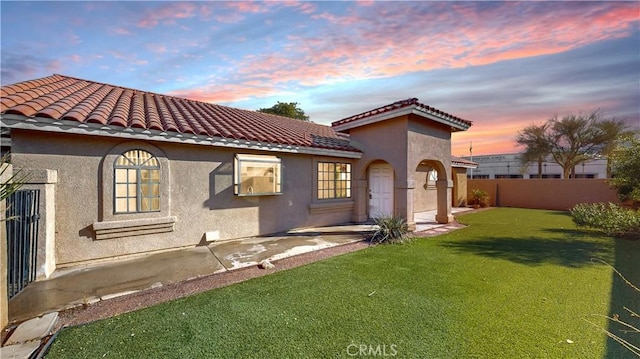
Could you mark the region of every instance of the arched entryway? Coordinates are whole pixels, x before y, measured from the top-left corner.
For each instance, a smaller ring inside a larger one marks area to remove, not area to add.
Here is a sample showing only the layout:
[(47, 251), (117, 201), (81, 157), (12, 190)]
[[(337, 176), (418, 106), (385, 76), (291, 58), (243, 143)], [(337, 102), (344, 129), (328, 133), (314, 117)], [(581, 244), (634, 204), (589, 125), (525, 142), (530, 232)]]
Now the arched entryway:
[(384, 217), (390, 217), (394, 215), (394, 174), (393, 167), (389, 164), (385, 162), (379, 162), (370, 165), (368, 169), (368, 212), (369, 218)]
[(414, 176), (415, 186), (413, 193), (414, 213), (431, 211), (435, 211), (435, 220), (439, 223), (448, 223), (452, 221), (450, 200), (452, 183), (448, 178), (448, 173), (442, 162), (432, 159), (426, 159), (421, 161), (416, 167)]

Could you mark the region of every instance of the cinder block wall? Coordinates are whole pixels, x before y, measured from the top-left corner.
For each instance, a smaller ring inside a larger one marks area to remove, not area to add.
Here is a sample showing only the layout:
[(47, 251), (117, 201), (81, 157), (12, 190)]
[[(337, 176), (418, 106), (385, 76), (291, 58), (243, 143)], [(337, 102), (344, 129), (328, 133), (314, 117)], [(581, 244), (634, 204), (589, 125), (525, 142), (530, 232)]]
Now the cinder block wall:
[(510, 207), (557, 210), (568, 210), (579, 203), (611, 202), (620, 204), (616, 190), (610, 187), (605, 179), (473, 179), (469, 179), (467, 187), (467, 196), (469, 200), (472, 189), (480, 189), (486, 191), (489, 196), (490, 205), (500, 207)]

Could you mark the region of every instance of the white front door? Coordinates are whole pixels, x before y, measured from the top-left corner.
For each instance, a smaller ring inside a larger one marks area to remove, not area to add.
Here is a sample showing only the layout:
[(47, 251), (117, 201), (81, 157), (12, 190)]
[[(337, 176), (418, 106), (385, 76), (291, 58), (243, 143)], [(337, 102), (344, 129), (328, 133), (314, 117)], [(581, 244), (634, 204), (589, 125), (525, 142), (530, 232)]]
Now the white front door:
[(384, 217), (389, 217), (393, 216), (394, 197), (393, 196), (393, 169), (390, 165), (384, 164), (377, 164), (369, 166), (369, 218)]

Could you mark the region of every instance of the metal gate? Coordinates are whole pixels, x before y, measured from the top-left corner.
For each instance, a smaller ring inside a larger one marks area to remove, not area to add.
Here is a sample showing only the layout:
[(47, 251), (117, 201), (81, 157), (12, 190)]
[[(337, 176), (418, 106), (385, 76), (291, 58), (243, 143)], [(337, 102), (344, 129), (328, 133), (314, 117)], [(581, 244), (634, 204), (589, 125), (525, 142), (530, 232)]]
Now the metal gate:
[(36, 262), (38, 241), (39, 205), (40, 190), (18, 190), (7, 198), (6, 224), (7, 244), (8, 256), (7, 254), (8, 296), (9, 300), (16, 295), (27, 286), (27, 284), (35, 280), (36, 272)]

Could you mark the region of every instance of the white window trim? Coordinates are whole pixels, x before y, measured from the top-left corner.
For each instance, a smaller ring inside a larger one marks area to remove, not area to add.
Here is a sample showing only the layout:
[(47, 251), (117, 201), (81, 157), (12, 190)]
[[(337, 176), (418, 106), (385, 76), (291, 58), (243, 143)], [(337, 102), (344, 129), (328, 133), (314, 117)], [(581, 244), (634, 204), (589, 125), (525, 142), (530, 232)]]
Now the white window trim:
[[(104, 157), (98, 174), (101, 178), (99, 200), (100, 207), (98, 221), (93, 224), (95, 240), (98, 236), (98, 231), (102, 231), (106, 225), (110, 231), (115, 232), (113, 226), (122, 227), (122, 236), (129, 236), (139, 234), (150, 234), (143, 231), (129, 220), (154, 221), (173, 217), (171, 215), (171, 189), (170, 162), (164, 153), (158, 148), (146, 142), (140, 141), (127, 141), (113, 147)], [(140, 149), (148, 152), (156, 158), (160, 167), (160, 210), (151, 212), (115, 213), (115, 193), (114, 189), (115, 177), (115, 161), (121, 154), (134, 149)], [(165, 220), (165, 225), (155, 229), (165, 231), (173, 231), (173, 225), (168, 225)], [(117, 237), (111, 236), (105, 237), (101, 235), (103, 239)], [(128, 227), (133, 231), (127, 231)], [(141, 225), (145, 227), (146, 223)]]
[[(266, 155), (236, 154), (234, 158), (234, 194), (238, 196), (258, 196), (281, 195), (283, 194), (283, 180), (282, 161), (278, 156)], [(279, 187), (279, 191), (276, 190), (267, 192), (258, 192), (256, 193), (252, 191), (244, 193), (240, 191), (240, 186), (242, 182), (242, 166), (243, 162), (254, 162), (269, 164), (273, 164), (279, 169), (279, 173), (273, 175), (276, 182), (273, 187)]]

